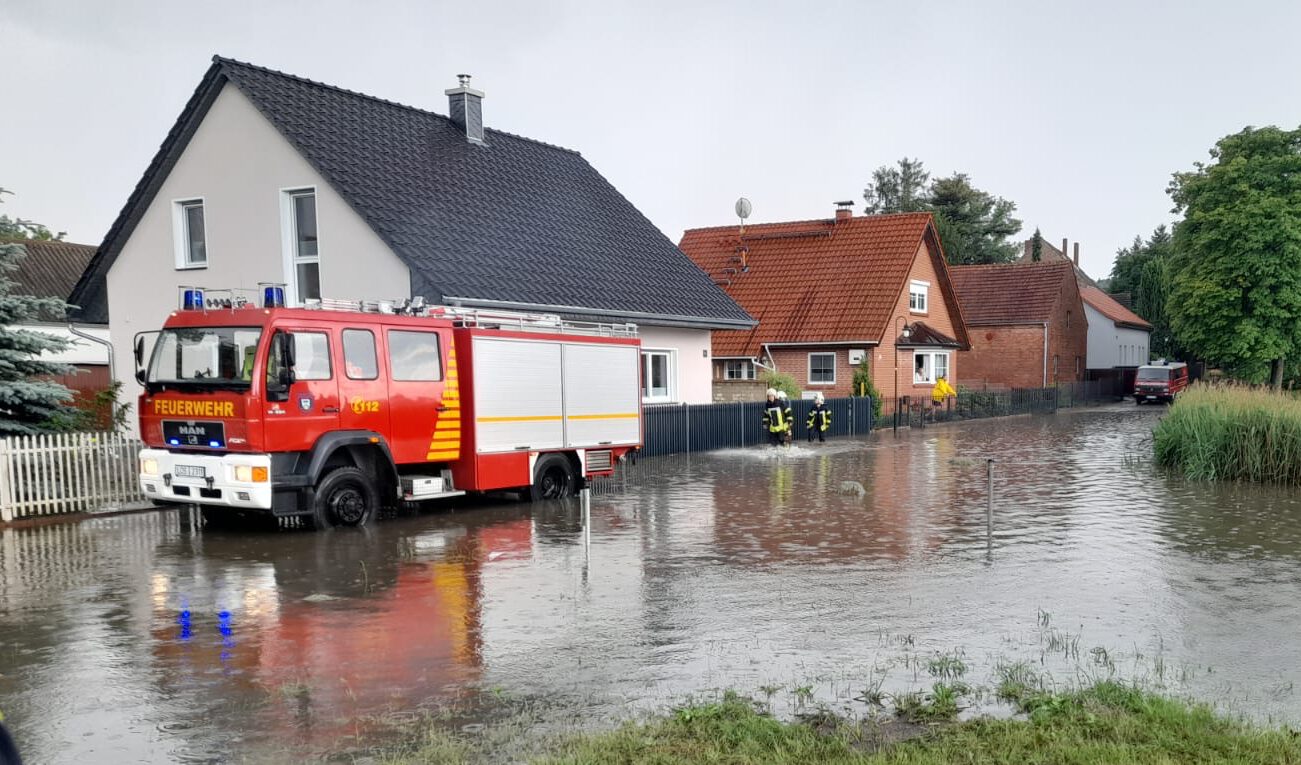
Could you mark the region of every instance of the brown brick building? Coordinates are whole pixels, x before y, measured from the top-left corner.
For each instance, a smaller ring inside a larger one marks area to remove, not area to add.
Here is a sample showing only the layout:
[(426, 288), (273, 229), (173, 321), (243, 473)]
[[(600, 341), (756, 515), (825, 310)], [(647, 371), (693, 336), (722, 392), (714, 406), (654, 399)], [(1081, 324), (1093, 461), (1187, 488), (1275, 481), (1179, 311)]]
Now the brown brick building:
[(715, 401), (761, 399), (763, 387), (754, 381), (765, 368), (792, 375), (806, 397), (821, 392), (828, 397), (851, 395), (854, 369), (866, 358), (876, 387), (888, 404), (896, 396), (929, 396), (937, 377), (945, 374), (955, 387), (959, 380), (958, 351), (967, 347), (967, 334), (932, 217), (928, 212), (854, 217), (844, 205), (833, 218), (807, 221), (698, 229), (686, 231), (680, 247), (759, 323), (752, 330), (713, 332), (714, 394)]
[(1084, 379), (1088, 333), (1085, 311), (1072, 263), (1061, 259), (1052, 261), (951, 267), (952, 279), (968, 330), (971, 348), (958, 354), (968, 387), (1046, 387)]

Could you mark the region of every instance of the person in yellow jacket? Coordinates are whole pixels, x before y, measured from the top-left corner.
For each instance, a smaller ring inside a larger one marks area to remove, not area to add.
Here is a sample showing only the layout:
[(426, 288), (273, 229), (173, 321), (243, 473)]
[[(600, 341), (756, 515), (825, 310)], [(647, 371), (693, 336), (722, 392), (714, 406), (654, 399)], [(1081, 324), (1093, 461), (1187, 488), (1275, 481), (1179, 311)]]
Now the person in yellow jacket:
[(768, 435), (770, 445), (776, 446), (781, 444), (786, 430), (789, 409), (779, 400), (777, 391), (770, 387), (767, 391), (766, 401), (763, 413), (763, 426)]
[(944, 376), (939, 376), (932, 390), (932, 403), (934, 408), (938, 408), (942, 406), (949, 397), (956, 396), (956, 390), (949, 384)]
[(825, 442), (825, 437), (831, 423), (831, 411), (825, 404), (825, 399), (823, 394), (819, 392), (814, 396), (814, 404), (809, 413), (806, 425), (808, 442), (813, 443), (815, 431), (819, 442)]

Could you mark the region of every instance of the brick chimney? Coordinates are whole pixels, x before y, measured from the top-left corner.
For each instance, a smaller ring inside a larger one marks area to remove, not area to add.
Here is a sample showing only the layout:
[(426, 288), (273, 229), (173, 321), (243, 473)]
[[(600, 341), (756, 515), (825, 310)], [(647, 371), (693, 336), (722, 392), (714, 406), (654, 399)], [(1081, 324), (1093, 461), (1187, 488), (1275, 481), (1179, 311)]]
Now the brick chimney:
[(1073, 258), (1074, 264), (1078, 269), (1080, 262), (1080, 246), (1078, 242), (1074, 243)]
[(449, 115), (452, 121), (465, 135), (469, 142), (481, 145), (485, 145), (482, 111), (483, 92), (475, 90), (469, 87), (471, 76), (467, 74), (458, 74), (459, 85), (455, 88), (446, 90), (445, 94), (449, 97)]
[(852, 218), (852, 207), (854, 203), (852, 200), (836, 201), (835, 219), (838, 221), (847, 220)]
[(1068, 238), (1063, 238), (1060, 251), (1064, 259), (1069, 259)]

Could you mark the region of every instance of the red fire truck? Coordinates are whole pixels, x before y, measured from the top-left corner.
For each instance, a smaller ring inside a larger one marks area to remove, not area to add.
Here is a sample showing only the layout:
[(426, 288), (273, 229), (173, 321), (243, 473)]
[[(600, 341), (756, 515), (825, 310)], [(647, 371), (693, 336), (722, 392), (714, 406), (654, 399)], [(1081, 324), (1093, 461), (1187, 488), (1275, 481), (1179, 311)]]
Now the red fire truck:
[[(284, 308), (282, 288), (268, 287), (261, 307), (226, 292), (183, 288), (181, 304), (158, 333), (143, 333), (135, 339), (137, 377), (145, 389), (137, 402), (144, 448), (139, 456), (141, 490), (161, 503), (198, 503), (208, 518), (247, 513), (305, 517), (315, 527), (366, 524), (380, 507), (493, 490), (524, 489), (536, 500), (570, 496), (586, 478), (610, 474), (641, 442), (639, 346), (635, 325), (568, 322), (552, 316), (424, 306), (420, 298), (398, 302), (310, 301), (306, 308)], [(152, 353), (145, 359), (146, 340), (152, 340)]]

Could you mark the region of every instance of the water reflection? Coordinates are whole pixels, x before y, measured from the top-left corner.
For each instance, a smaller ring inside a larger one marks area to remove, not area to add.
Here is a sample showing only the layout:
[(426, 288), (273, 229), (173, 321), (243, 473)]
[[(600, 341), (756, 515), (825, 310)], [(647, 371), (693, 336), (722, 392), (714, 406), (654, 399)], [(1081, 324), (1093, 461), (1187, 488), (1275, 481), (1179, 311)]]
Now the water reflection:
[[(1131, 407), (977, 423), (786, 450), (755, 449), (644, 463), (631, 491), (593, 501), (589, 548), (578, 504), (505, 505), (392, 520), (355, 534), (210, 533), (165, 513), (99, 519), (78, 525), (0, 532), (0, 704), (32, 762), (299, 760), (380, 736), (387, 720), (453, 704), (461, 715), (478, 715), (485, 690), (528, 707), (533, 731), (614, 719), (708, 688), (813, 685), (819, 702), (845, 704), (870, 673), (888, 673), (887, 691), (928, 681), (907, 658), (962, 648), (973, 666), (988, 671), (998, 659), (1025, 659), (1070, 678), (1092, 646), (1128, 654), (1127, 670), (1172, 673), (1161, 679), (1202, 697), (1246, 700), (1243, 710), (1301, 720), (1301, 703), (1291, 690), (1301, 677), (1289, 651), (1301, 610), (1295, 595), (1301, 575), (1301, 499), (1282, 488), (1190, 484), (1154, 471), (1146, 458), (1153, 412)], [(994, 535), (986, 538), (985, 458), (997, 459)], [(1075, 644), (1077, 655), (1046, 647), (1046, 632)], [(861, 483), (863, 494), (841, 492), (844, 482)]]

